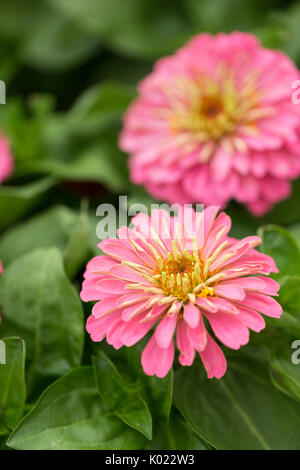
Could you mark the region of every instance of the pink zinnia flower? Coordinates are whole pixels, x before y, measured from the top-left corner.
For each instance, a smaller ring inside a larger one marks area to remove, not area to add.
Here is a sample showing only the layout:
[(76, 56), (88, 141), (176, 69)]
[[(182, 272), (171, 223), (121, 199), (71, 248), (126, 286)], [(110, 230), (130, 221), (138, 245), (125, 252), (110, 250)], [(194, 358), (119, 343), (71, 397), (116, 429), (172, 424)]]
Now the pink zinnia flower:
[(192, 365), (196, 351), (199, 353), (209, 378), (223, 376), (226, 370), (226, 360), (221, 348), (207, 331), (206, 322), (210, 325), (215, 337), (230, 348), (237, 349), (249, 342), (249, 329), (259, 332), (266, 325), (261, 314), (279, 319), (282, 312), (281, 306), (270, 296), (277, 295), (279, 284), (266, 275), (278, 271), (272, 258), (253, 249), (262, 242), (258, 236), (252, 236), (239, 240), (227, 237), (232, 223), (230, 217), (223, 212), (216, 218), (218, 207), (212, 206), (201, 212), (186, 209), (175, 217), (170, 217), (167, 211), (160, 210), (152, 211), (151, 217), (141, 213), (133, 218), (134, 228), (120, 227), (117, 239), (105, 239), (98, 245), (106, 254), (95, 257), (87, 265), (81, 295), (82, 301), (97, 301), (87, 322), (87, 329), (93, 341), (101, 341), (106, 337), (107, 343), (118, 349), (122, 346), (132, 347), (154, 327), (154, 332), (142, 354), (142, 365), (146, 374), (164, 377), (170, 370), (174, 357), (174, 336), (176, 331), (177, 346), (180, 352), (179, 361), (182, 365)]
[(152, 73), (141, 82), (138, 88), (139, 95), (125, 115), (123, 131), (120, 138), (120, 147), (132, 155), (129, 161), (132, 181), (144, 185), (154, 197), (173, 203), (197, 203), (226, 205), (231, 198), (245, 204), (255, 215), (261, 215), (277, 202), (290, 194), (290, 180), (300, 175), (300, 107), (291, 102), (292, 82), (300, 78), (299, 72), (289, 58), (282, 52), (266, 49), (250, 34), (235, 32), (230, 34), (219, 34), (215, 37), (207, 34), (199, 34), (173, 55), (162, 59), (157, 62)]
[(11, 173), (13, 168), (13, 159), (11, 154), (10, 149), (9, 143), (5, 137), (0, 133), (0, 183), (1, 183), (10, 176)]

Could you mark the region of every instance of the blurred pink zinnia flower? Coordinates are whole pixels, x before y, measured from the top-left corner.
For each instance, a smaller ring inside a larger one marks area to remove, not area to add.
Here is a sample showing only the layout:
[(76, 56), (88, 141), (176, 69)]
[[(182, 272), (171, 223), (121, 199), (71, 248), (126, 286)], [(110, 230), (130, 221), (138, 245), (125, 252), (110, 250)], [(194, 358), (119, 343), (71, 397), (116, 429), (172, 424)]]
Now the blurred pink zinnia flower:
[(279, 319), (282, 312), (281, 306), (270, 296), (277, 295), (279, 284), (266, 275), (278, 271), (272, 258), (253, 249), (262, 242), (258, 236), (252, 236), (239, 240), (227, 237), (232, 223), (230, 217), (223, 212), (216, 218), (218, 207), (210, 206), (202, 212), (195, 212), (191, 209), (174, 217), (170, 217), (167, 211), (160, 210), (152, 211), (151, 217), (141, 213), (132, 219), (134, 228), (120, 227), (117, 238), (104, 240), (98, 245), (106, 254), (95, 257), (87, 265), (81, 295), (82, 301), (97, 301), (87, 322), (87, 329), (93, 341), (101, 341), (106, 337), (107, 343), (118, 349), (124, 345), (129, 347), (137, 343), (154, 327), (154, 332), (142, 354), (142, 365), (146, 374), (164, 377), (171, 369), (174, 357), (174, 336), (176, 331), (177, 346), (180, 352), (179, 361), (182, 365), (192, 365), (196, 350), (199, 354), (210, 378), (223, 376), (226, 370), (226, 360), (220, 347), (207, 331), (206, 321), (210, 326), (215, 336), (229, 348), (237, 349), (249, 342), (249, 329), (259, 332), (266, 325), (260, 313)]
[(10, 176), (11, 173), (13, 169), (13, 159), (10, 151), (10, 147), (8, 142), (6, 138), (0, 133), (0, 183), (1, 183)]
[(263, 48), (255, 37), (250, 34), (236, 32), (229, 34), (219, 34), (214, 37), (207, 34), (199, 34), (173, 55), (157, 61), (153, 72), (141, 82), (138, 89), (139, 95), (125, 115), (123, 131), (120, 138), (120, 147), (131, 154), (130, 162), (131, 178), (136, 184), (143, 184), (154, 197), (173, 203), (197, 203), (226, 205), (231, 198), (245, 204), (255, 215), (262, 215), (276, 202), (290, 195), (290, 180), (300, 175), (300, 107), (291, 102), (292, 82), (300, 78), (299, 71), (284, 53)]

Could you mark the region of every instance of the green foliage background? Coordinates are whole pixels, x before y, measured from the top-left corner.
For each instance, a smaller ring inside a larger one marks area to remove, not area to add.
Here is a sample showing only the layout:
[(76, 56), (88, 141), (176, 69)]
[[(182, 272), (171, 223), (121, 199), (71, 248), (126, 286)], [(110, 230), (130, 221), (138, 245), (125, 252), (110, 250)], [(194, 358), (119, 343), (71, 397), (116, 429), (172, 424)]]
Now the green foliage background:
[(177, 368), (163, 380), (144, 376), (140, 364), (141, 344), (127, 350), (114, 351), (105, 344), (93, 344), (85, 333), (84, 323), (92, 308), (79, 300), (79, 292), (85, 262), (97, 252), (95, 207), (104, 202), (118, 203), (118, 194), (127, 194), (130, 202), (152, 203), (152, 198), (129, 181), (126, 158), (117, 145), (122, 115), (134, 96), (137, 82), (148, 73), (156, 59), (173, 51), (196, 33), (240, 30), (255, 33), (266, 47), (282, 49), (300, 66), (300, 2), (268, 0), (0, 0), (0, 78), (7, 84), (7, 105), (0, 105), (0, 128), (10, 139), (15, 160), (15, 171), (10, 180), (0, 187), (0, 257), (6, 270), (0, 281), (1, 326), (0, 336), (6, 343), (7, 365), (0, 365), (0, 449), (300, 449), (300, 367), (291, 363), (292, 343), (300, 337), (300, 180), (294, 183), (293, 194), (262, 219), (255, 219), (242, 207), (233, 203), (227, 209), (233, 220), (233, 236), (240, 237), (259, 231), (264, 241), (262, 250), (274, 257), (280, 269), (277, 278), (281, 284), (280, 300), (285, 310), (281, 321), (268, 320), (266, 329), (258, 335), (252, 334), (250, 345), (238, 351), (225, 350), (229, 370), (222, 380), (208, 380), (199, 359), (191, 368)]

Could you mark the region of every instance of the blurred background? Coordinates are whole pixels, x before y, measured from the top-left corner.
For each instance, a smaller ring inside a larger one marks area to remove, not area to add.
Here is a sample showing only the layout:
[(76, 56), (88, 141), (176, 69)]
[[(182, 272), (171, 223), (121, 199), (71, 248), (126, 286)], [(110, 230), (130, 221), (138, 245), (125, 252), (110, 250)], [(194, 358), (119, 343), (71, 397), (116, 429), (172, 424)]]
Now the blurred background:
[[(283, 49), (299, 66), (300, 62), (300, 44), (298, 35), (300, 19), (300, 2), (273, 0), (225, 0), (50, 0), (0, 0), (0, 79), (6, 82), (7, 90), (6, 104), (0, 106), (0, 129), (10, 140), (15, 162), (15, 170), (8, 182), (0, 187), (0, 230), (3, 230), (32, 213), (58, 203), (77, 209), (83, 205), (94, 223), (95, 206), (105, 201), (116, 202), (119, 194), (127, 194), (130, 202), (150, 203), (152, 198), (141, 189), (131, 184), (128, 175), (126, 157), (117, 147), (122, 115), (134, 96), (137, 82), (150, 71), (156, 59), (172, 52), (187, 41), (192, 35), (204, 31), (213, 32), (239, 30), (252, 32), (258, 36), (266, 47)], [(274, 221), (284, 225), (297, 222), (300, 217), (298, 209), (300, 186), (296, 182), (292, 198), (278, 205), (263, 221)], [(230, 210), (237, 236), (252, 233), (262, 221), (253, 219), (244, 208), (232, 203)], [(0, 257), (7, 261), (0, 248)]]

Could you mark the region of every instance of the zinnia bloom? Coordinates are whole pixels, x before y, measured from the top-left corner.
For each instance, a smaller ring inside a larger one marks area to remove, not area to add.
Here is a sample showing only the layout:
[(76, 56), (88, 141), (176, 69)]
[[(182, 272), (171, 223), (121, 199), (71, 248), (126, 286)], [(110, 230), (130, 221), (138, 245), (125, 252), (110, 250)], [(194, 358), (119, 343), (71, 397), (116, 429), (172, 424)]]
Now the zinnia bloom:
[(11, 173), (13, 168), (13, 159), (10, 152), (10, 147), (8, 142), (6, 138), (0, 133), (0, 183), (1, 183), (10, 176)]
[(122, 346), (132, 347), (154, 327), (152, 336), (142, 353), (142, 365), (146, 374), (164, 377), (172, 366), (174, 355), (174, 340), (175, 332), (181, 365), (192, 365), (196, 351), (200, 356), (210, 378), (223, 376), (226, 370), (226, 360), (220, 347), (207, 330), (208, 324), (220, 342), (233, 349), (237, 349), (249, 342), (249, 329), (259, 332), (266, 325), (261, 314), (279, 319), (282, 312), (281, 306), (270, 296), (277, 295), (279, 284), (266, 275), (278, 271), (272, 258), (253, 249), (262, 242), (258, 236), (252, 236), (239, 240), (227, 237), (232, 223), (230, 217), (223, 212), (217, 217), (218, 207), (210, 206), (200, 213), (186, 208), (173, 218), (166, 210), (153, 210), (151, 217), (141, 213), (132, 218), (134, 228), (121, 227), (118, 231), (118, 238), (104, 240), (98, 245), (105, 254), (94, 258), (87, 265), (81, 295), (82, 301), (97, 301), (87, 322), (87, 329), (93, 341), (101, 341), (106, 337), (107, 343), (118, 349)]
[(120, 138), (120, 147), (131, 155), (129, 162), (132, 182), (143, 184), (154, 197), (172, 203), (196, 203), (226, 205), (231, 198), (245, 204), (255, 215), (263, 215), (273, 204), (290, 195), (290, 180), (300, 175), (300, 107), (291, 102), (292, 82), (300, 78), (299, 72), (289, 58), (282, 52), (263, 48), (255, 37), (250, 34), (235, 32), (230, 34), (219, 34), (215, 37), (207, 34), (199, 34), (172, 56), (161, 59), (155, 64), (154, 71), (141, 82), (138, 88), (139, 96), (129, 108), (124, 119), (124, 128)]

